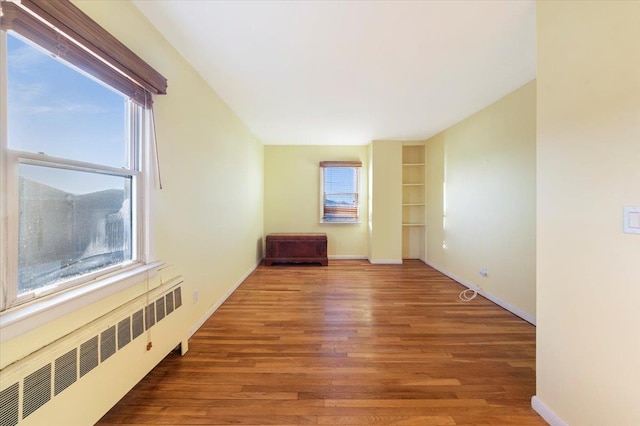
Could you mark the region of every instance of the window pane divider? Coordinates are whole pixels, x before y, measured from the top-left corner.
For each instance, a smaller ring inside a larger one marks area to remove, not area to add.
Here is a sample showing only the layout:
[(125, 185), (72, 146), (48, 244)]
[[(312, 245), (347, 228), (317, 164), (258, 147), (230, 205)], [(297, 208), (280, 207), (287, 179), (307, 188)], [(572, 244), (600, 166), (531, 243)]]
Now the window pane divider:
[(54, 157), (39, 153), (33, 153), (18, 151), (13, 151), (18, 160), (22, 164), (27, 164), (58, 168), (62, 169), (97, 173), (125, 177), (140, 175), (138, 171), (130, 168), (120, 168), (73, 160)]

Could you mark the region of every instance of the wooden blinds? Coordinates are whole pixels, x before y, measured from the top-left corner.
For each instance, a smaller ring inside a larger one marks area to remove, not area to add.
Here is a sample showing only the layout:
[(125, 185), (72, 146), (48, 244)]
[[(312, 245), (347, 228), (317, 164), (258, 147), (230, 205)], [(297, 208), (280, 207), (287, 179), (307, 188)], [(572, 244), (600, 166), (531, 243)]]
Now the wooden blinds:
[(68, 0), (22, 0), (19, 4), (4, 0), (0, 4), (2, 15), (0, 19), (0, 29), (13, 31), (118, 90), (140, 104), (149, 107), (151, 103), (151, 94), (166, 94), (167, 80), (160, 74)]

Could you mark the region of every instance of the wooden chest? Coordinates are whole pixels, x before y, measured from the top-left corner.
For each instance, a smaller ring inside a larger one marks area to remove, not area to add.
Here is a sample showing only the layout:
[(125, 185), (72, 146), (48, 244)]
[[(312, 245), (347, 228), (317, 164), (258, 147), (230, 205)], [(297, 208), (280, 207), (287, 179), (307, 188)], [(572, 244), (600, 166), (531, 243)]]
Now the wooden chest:
[(266, 255), (263, 263), (268, 266), (274, 263), (319, 263), (324, 266), (328, 265), (327, 250), (327, 239), (326, 234), (322, 233), (286, 234), (269, 234), (266, 238)]

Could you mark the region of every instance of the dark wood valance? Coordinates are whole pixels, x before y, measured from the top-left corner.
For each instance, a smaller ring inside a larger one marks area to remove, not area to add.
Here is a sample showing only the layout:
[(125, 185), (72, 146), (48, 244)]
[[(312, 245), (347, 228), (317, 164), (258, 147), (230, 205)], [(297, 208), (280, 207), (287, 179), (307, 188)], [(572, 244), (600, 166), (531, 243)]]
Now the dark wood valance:
[(22, 0), (20, 4), (7, 1), (0, 2), (3, 16), (0, 20), (0, 29), (11, 30), (37, 44), (53, 54), (101, 80), (143, 105), (151, 105), (151, 94), (166, 94), (167, 80), (159, 73), (135, 54), (68, 0)]
[(330, 167), (362, 167), (362, 162), (360, 161), (321, 161), (319, 166), (325, 168)]

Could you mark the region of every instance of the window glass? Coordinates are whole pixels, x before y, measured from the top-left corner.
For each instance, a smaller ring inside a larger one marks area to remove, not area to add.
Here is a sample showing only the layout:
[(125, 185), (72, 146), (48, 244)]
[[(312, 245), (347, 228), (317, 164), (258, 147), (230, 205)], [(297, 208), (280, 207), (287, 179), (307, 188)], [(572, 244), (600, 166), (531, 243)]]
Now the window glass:
[(135, 197), (139, 166), (131, 159), (138, 157), (140, 133), (132, 131), (132, 126), (138, 126), (143, 107), (132, 103), (128, 97), (96, 80), (63, 61), (58, 60), (30, 42), (8, 31), (5, 45), (6, 89), (2, 94), (7, 113), (6, 151), (11, 154), (7, 170), (12, 184), (11, 192), (16, 195), (7, 207), (17, 212), (17, 239), (10, 242), (13, 251), (9, 261), (17, 281), (12, 285), (10, 302), (28, 300), (39, 293), (87, 282), (90, 274), (138, 260), (136, 233), (138, 204)]
[(132, 178), (33, 165), (20, 164), (19, 169), (19, 212), (18, 295), (133, 259), (132, 220)]
[(7, 33), (8, 147), (14, 150), (45, 154), (50, 156), (116, 167), (128, 167), (128, 157), (126, 123), (127, 99), (121, 94), (109, 88), (62, 62), (55, 59), (12, 33)]

